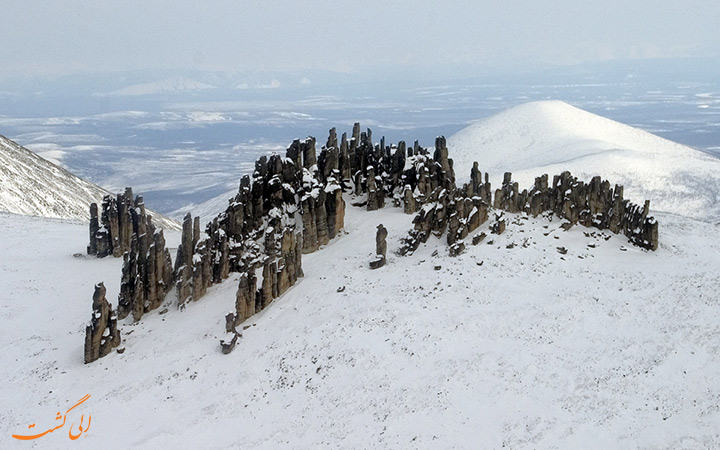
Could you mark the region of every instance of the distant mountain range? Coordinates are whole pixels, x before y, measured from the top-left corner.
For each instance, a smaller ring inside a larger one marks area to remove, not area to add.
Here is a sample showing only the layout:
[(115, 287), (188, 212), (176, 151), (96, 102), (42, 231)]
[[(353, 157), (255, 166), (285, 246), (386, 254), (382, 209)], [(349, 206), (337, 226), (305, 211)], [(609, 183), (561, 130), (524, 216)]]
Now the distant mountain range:
[(153, 82), (137, 84), (125, 87), (108, 93), (107, 95), (128, 96), (137, 96), (189, 91), (212, 89), (217, 88), (212, 85), (200, 82), (181, 76), (177, 76)]

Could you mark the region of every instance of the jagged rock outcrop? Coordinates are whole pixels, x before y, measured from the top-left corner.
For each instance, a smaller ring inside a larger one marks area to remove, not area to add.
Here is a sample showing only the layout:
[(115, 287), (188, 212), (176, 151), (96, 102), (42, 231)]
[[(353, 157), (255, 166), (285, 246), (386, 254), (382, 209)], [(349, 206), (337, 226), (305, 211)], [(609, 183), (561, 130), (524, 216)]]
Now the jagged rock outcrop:
[(111, 254), (116, 257), (123, 257), (121, 285), (118, 301), (118, 318), (123, 319), (132, 313), (135, 320), (139, 320), (142, 314), (158, 307), (173, 284), (173, 275), (172, 264), (169, 252), (165, 246), (163, 231), (155, 229), (151, 216), (146, 213), (143, 197), (139, 195), (133, 200), (132, 188), (127, 187), (124, 193), (115, 196), (107, 195), (103, 200), (101, 213), (96, 203), (90, 204), (90, 242), (87, 249), (89, 254), (104, 257)]
[[(548, 211), (567, 221), (563, 228), (568, 228), (576, 224), (610, 230), (616, 233), (623, 232), (634, 245), (653, 250), (658, 248), (658, 222), (649, 215), (649, 200), (641, 207), (623, 199), (623, 190), (620, 185), (611, 190), (609, 182), (595, 176), (588, 185), (566, 172), (555, 176), (552, 185), (548, 184), (548, 174), (536, 177), (533, 189), (520, 191), (517, 183), (512, 181), (512, 174), (508, 172), (504, 176), (501, 188), (496, 190), (493, 205), (495, 210), (500, 211), (490, 229), (493, 234), (502, 234), (507, 226), (502, 211), (517, 213), (522, 212), (536, 216)], [(490, 187), (487, 174), (483, 177), (476, 162), (470, 173), (471, 182), (460, 189), (449, 188), (445, 189), (436, 188), (426, 199), (413, 221), (414, 228), (404, 240), (400, 254), (411, 253), (433, 233), (439, 237), (447, 230), (447, 242), (450, 247), (450, 255), (456, 255), (463, 251), (465, 237), (488, 219)], [(436, 151), (440, 158), (444, 157), (440, 143)], [(406, 200), (406, 212), (412, 205)], [(405, 196), (410, 196), (406, 187)]]
[(443, 174), (443, 178), (447, 179), (451, 184), (455, 184), (455, 177), (452, 160), (448, 156), (448, 150), (446, 146), (446, 140), (444, 136), (436, 137), (434, 159), (439, 164)]
[[(565, 171), (559, 175), (554, 176), (552, 186), (548, 186), (548, 179), (547, 175), (536, 178), (534, 187), (516, 206), (521, 206), (520, 210), (536, 216), (545, 211), (551, 211), (557, 216), (568, 220), (571, 225), (579, 223), (583, 226), (609, 230), (616, 234), (622, 232), (634, 245), (651, 250), (656, 250), (658, 246), (658, 222), (652, 217), (648, 217), (649, 209), (649, 201), (645, 201), (643, 208), (623, 198), (623, 187), (618, 185), (611, 189), (609, 181), (603, 181), (600, 176), (596, 176), (587, 184), (572, 176), (569, 172)], [(508, 185), (510, 184), (510, 174), (506, 174)]]
[(116, 347), (120, 345), (120, 333), (117, 324), (117, 315), (112, 309), (106, 298), (106, 289), (103, 283), (100, 283), (95, 286), (93, 297), (91, 324), (86, 327), (84, 351), (84, 363), (90, 363), (108, 354)]
[[(387, 199), (408, 214), (416, 214), (408, 237), (402, 240), (401, 254), (412, 253), (433, 234), (439, 238), (445, 234), (451, 257), (465, 251), (467, 238), (496, 211), (490, 233), (502, 234), (507, 224), (503, 212), (537, 215), (550, 212), (566, 220), (566, 228), (578, 224), (624, 233), (635, 245), (654, 250), (658, 244), (658, 224), (649, 214), (649, 201), (641, 207), (623, 199), (623, 189), (597, 177), (585, 184), (566, 172), (554, 177), (551, 185), (546, 174), (538, 177), (530, 190), (521, 191), (508, 171), (493, 199), (489, 176), (480, 171), (478, 162), (472, 166), (469, 183), (458, 188), (455, 184), (455, 174), (444, 136), (437, 137), (433, 156), (416, 141), (410, 149), (401, 141), (396, 146), (386, 145), (384, 137), (374, 146), (370, 128), (363, 132), (356, 122), (350, 140), (344, 133), (339, 143), (336, 130), (331, 128), (327, 141), (318, 154), (314, 137), (293, 141), (283, 157), (275, 155), (258, 157), (252, 176), (242, 176), (237, 194), (229, 202), (227, 209), (207, 224), (203, 231), (198, 217), (185, 216), (174, 268), (161, 230), (156, 231), (140, 196), (133, 201), (130, 188), (123, 194), (105, 197), (101, 209), (91, 204), (90, 241), (88, 253), (103, 256), (110, 254), (124, 257), (118, 312), (121, 319), (132, 313), (135, 320), (159, 306), (170, 288), (176, 286), (179, 308), (203, 297), (211, 285), (222, 282), (232, 272), (240, 273), (234, 313), (226, 315), (226, 331), (231, 332), (238, 325), (269, 305), (303, 277), (302, 254), (316, 251), (338, 235), (344, 226), (345, 202), (342, 194), (347, 190), (354, 199), (352, 203), (370, 211), (384, 208)], [(376, 257), (369, 264), (373, 270), (386, 263), (387, 229), (379, 224), (376, 236)], [(471, 241), (475, 246), (487, 236), (484, 232), (472, 236)], [(237, 336), (226, 347), (234, 346)]]
[(518, 187), (518, 183), (512, 182), (511, 178), (512, 174), (506, 171), (501, 188), (495, 191), (495, 194), (493, 206), (496, 209), (503, 210), (512, 213), (516, 213), (524, 210), (525, 205), (528, 194), (526, 190), (519, 192)]
[(448, 150), (445, 144), (445, 138), (441, 136), (436, 139), (433, 156), (416, 141), (412, 148), (408, 148), (403, 140), (395, 146), (386, 145), (383, 136), (378, 145), (372, 145), (372, 131), (360, 132), (360, 126), (357, 122), (353, 129), (353, 138), (350, 142), (350, 169), (354, 186), (352, 192), (356, 199), (352, 204), (365, 206), (371, 211), (383, 208), (388, 198), (396, 206), (402, 206), (407, 214), (415, 214), (433, 192), (439, 187), (451, 190), (455, 188), (455, 177), (452, 160), (448, 156)]
[(123, 255), (122, 277), (118, 299), (118, 318), (122, 320), (132, 313), (134, 321), (139, 321), (142, 315), (159, 307), (173, 286), (173, 274), (171, 258), (169, 251), (166, 247), (163, 229), (155, 230), (151, 221), (145, 223), (141, 222), (138, 230), (139, 234), (132, 234), (130, 250)]
[(442, 236), (447, 230), (447, 242), (452, 248), (451, 254), (460, 254), (464, 249), (464, 239), (488, 219), (489, 206), (480, 195), (468, 196), (469, 190), (437, 187), (428, 197), (413, 220), (414, 228), (404, 240), (399, 253), (404, 254), (413, 252), (433, 234), (438, 237)]
[(89, 254), (103, 257), (111, 254), (116, 257), (123, 257), (123, 263), (120, 294), (118, 300), (118, 318), (123, 319), (132, 312), (134, 319), (138, 321), (142, 314), (158, 307), (173, 284), (173, 270), (169, 252), (166, 248), (163, 230), (156, 230), (151, 216), (146, 213), (143, 197), (139, 195), (133, 200), (132, 189), (128, 187), (123, 194), (105, 196), (100, 212), (96, 203), (90, 204), (90, 242), (87, 249)]
[(178, 300), (178, 306), (182, 309), (189, 300), (198, 300), (203, 297), (211, 285), (221, 282), (228, 277), (231, 269), (230, 264), (231, 255), (230, 242), (227, 233), (217, 218), (208, 224), (203, 234), (200, 229), (200, 223), (197, 217), (193, 220), (189, 213), (184, 217), (181, 243), (178, 247), (174, 272), (175, 283)]
[(115, 196), (106, 195), (103, 200), (100, 211), (98, 211), (98, 205), (93, 202), (90, 206), (90, 242), (87, 248), (88, 254), (103, 257), (110, 255), (117, 257), (122, 257), (124, 253), (129, 251), (133, 233), (137, 233), (138, 222), (145, 222), (147, 218), (145, 212), (142, 195), (133, 200), (132, 188), (127, 187), (124, 193)]
[(326, 195), (325, 203), (328, 239), (333, 239), (336, 237), (340, 230), (344, 228), (345, 203), (341, 186), (334, 182), (329, 182), (325, 189)]
[(257, 279), (253, 270), (252, 272), (240, 274), (238, 289), (236, 296), (235, 314), (233, 314), (233, 327), (238, 325), (256, 313), (256, 291)]

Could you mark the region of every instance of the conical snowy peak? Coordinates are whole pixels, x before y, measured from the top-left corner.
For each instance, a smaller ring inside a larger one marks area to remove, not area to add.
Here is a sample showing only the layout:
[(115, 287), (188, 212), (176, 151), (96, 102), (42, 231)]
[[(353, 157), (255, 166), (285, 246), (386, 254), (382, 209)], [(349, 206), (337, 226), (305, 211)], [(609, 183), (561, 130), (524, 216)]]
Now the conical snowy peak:
[(489, 172), (497, 185), (503, 173), (509, 170), (521, 186), (531, 186), (533, 178), (544, 173), (553, 174), (568, 170), (581, 179), (589, 179), (595, 175), (601, 175), (614, 183), (625, 185), (625, 198), (649, 199), (653, 210), (665, 211), (699, 219), (715, 221), (720, 220), (720, 159), (641, 130), (582, 110), (560, 101), (540, 101), (520, 105), (474, 123), (457, 133), (447, 141), (459, 179), (468, 178), (473, 161), (478, 161), (481, 170)]
[[(0, 211), (18, 214), (72, 220), (89, 221), (89, 205), (93, 202), (100, 203), (105, 195), (111, 194), (101, 187), (80, 178), (1, 135), (0, 136)], [(153, 217), (160, 227), (172, 229), (180, 228), (177, 223), (153, 212)]]

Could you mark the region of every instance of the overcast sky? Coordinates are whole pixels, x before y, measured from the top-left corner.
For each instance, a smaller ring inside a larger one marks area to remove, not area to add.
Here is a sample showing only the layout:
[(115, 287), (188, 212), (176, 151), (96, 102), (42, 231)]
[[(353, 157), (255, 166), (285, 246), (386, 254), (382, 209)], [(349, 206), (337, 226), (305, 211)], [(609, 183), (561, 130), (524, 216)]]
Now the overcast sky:
[(446, 63), (511, 67), (523, 64), (564, 64), (597, 60), (689, 56), (720, 56), (720, 0), (603, 0), (483, 1), (339, 0), (294, 1), (254, 0), (141, 0), (84, 1), (64, 0), (0, 0), (0, 63), (4, 74), (48, 74), (150, 68), (188, 68), (218, 70), (281, 70), (309, 68), (356, 71), (384, 64), (424, 66)]

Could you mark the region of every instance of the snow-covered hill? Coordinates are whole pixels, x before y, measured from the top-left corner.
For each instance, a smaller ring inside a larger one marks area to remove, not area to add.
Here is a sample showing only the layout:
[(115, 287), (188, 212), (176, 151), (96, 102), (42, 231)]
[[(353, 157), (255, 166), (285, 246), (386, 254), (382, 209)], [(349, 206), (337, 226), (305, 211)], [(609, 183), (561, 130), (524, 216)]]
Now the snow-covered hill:
[(168, 214), (168, 216), (180, 221), (189, 211), (193, 217), (197, 216), (201, 218), (201, 221), (208, 221), (220, 213), (226, 210), (229, 204), (229, 199), (233, 199), (237, 193), (237, 189), (233, 189), (199, 204), (192, 204), (186, 205), (179, 209)]
[(652, 211), (665, 211), (698, 219), (720, 222), (720, 159), (629, 126), (595, 115), (559, 101), (542, 101), (523, 104), (476, 122), (448, 139), (448, 146), (458, 179), (468, 179), (473, 161), (478, 161), (480, 169), (490, 173), (494, 186), (499, 186), (504, 172), (510, 171), (521, 188), (531, 188), (534, 177), (546, 173), (552, 175), (568, 169), (578, 178), (588, 180), (595, 174), (625, 187), (625, 197), (640, 202), (650, 198)]
[[(395, 207), (369, 213), (349, 206), (345, 233), (323, 249), (303, 258), (304, 279), (250, 321), (238, 346), (229, 356), (221, 354), (218, 339), (224, 337), (224, 314), (233, 310), (238, 277), (211, 288), (206, 296), (179, 312), (168, 295), (165, 315), (162, 307), (134, 324), (130, 318), (121, 323), (124, 353), (110, 355), (90, 365), (83, 365), (84, 324), (89, 320), (93, 284), (103, 280), (114, 304), (120, 280), (120, 261), (72, 257), (84, 249), (87, 230), (82, 226), (44, 219), (0, 214), (0, 225), (7, 237), (0, 242), (0, 315), (4, 324), (0, 329), (0, 448), (15, 448), (19, 443), (10, 434), (30, 434), (29, 423), (41, 432), (55, 425), (55, 412), (64, 412), (88, 393), (92, 397), (68, 416), (68, 425), (35, 441), (37, 445), (55, 448), (363, 448), (512, 448), (605, 449), (609, 448), (702, 449), (720, 447), (720, 383), (720, 350), (717, 344), (720, 303), (720, 247), (717, 226), (661, 213), (662, 241), (657, 253), (631, 248), (623, 236), (586, 236), (581, 226), (563, 232), (558, 222), (512, 216), (505, 234), (491, 237), (457, 258), (448, 258), (444, 241), (432, 238), (411, 257), (390, 256), (382, 270), (368, 270), (378, 222), (389, 228), (389, 251), (397, 249), (412, 220)], [(78, 441), (67, 436), (71, 423), (76, 431), (81, 414), (92, 416), (92, 428)], [(558, 245), (569, 249), (565, 256), (555, 251)]]
[[(624, 236), (576, 226), (564, 232), (558, 219), (507, 214), (507, 230), (500, 236), (489, 234), (490, 221), (476, 231), (488, 233), (486, 240), (451, 259), (444, 239), (431, 238), (410, 257), (395, 256), (413, 218), (390, 206), (371, 212), (347, 204), (344, 231), (324, 248), (303, 257), (304, 279), (245, 324), (241, 341), (230, 355), (220, 353), (219, 339), (225, 338), (225, 314), (234, 310), (238, 279), (235, 275), (180, 311), (172, 292), (161, 307), (133, 323), (131, 317), (121, 321), (122, 349), (88, 365), (83, 364), (84, 326), (90, 318), (93, 286), (103, 280), (114, 307), (119, 289), (121, 260), (80, 257), (87, 243), (87, 226), (67, 222), (0, 213), (0, 321), (0, 449), (25, 445), (9, 436), (38, 433), (56, 426), (55, 417), (89, 393), (91, 397), (68, 415), (68, 425), (33, 441), (40, 448), (248, 448), (408, 448), (605, 449), (609, 448), (696, 449), (720, 448), (720, 348), (716, 340), (720, 332), (720, 226), (656, 210), (659, 202), (673, 198), (660, 184), (668, 160), (679, 164), (670, 172), (695, 174), (702, 157), (693, 151), (562, 104), (540, 103), (517, 108), (485, 121), (485, 142), (467, 130), (465, 142), (474, 141), (478, 156), (462, 149), (462, 133), (448, 146), (459, 176), (468, 173), (473, 158), (498, 178), (504, 169), (532, 176), (568, 168), (582, 177), (577, 161), (595, 162), (598, 173), (613, 180), (615, 153), (651, 167), (639, 167), (630, 200), (643, 201), (642, 192), (660, 191), (652, 212), (660, 222), (660, 246), (654, 253), (632, 247)], [(375, 251), (375, 231), (380, 222), (388, 229), (388, 264), (375, 271), (367, 266)], [(81, 415), (93, 417), (90, 430), (74, 442)], [(173, 232), (165, 234), (174, 257), (179, 236)], [(710, 158), (706, 167), (711, 181), (717, 177)], [(706, 183), (708, 195), (720, 196), (720, 190)], [(648, 152), (661, 161), (655, 173)], [(519, 162), (505, 169), (504, 160)]]
[[(36, 154), (0, 134), (0, 211), (18, 214), (84, 221), (89, 221), (89, 204), (93, 202), (100, 203), (109, 192), (98, 186), (82, 179), (62, 168), (42, 158)], [(178, 229), (179, 225), (174, 221), (152, 212), (156, 224), (166, 229)]]

